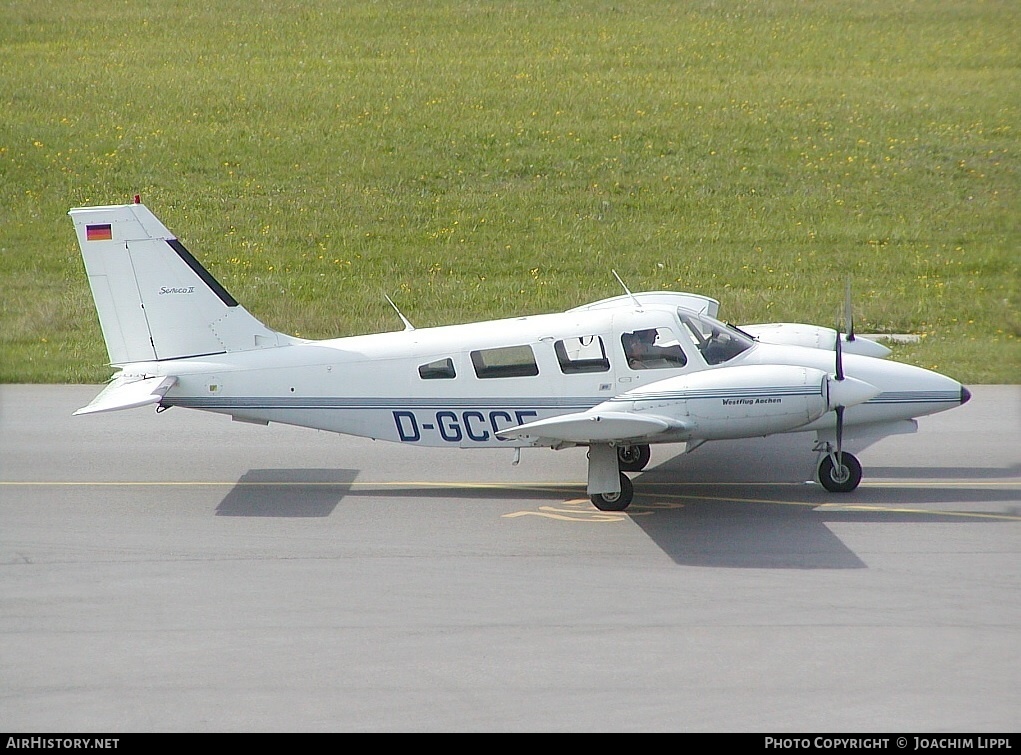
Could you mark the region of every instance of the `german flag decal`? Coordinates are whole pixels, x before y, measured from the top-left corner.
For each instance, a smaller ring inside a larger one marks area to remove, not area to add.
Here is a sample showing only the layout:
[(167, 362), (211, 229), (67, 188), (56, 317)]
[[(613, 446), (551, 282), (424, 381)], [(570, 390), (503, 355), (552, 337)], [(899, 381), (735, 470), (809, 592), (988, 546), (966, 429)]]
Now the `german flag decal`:
[(112, 240), (112, 228), (111, 224), (99, 224), (97, 225), (86, 225), (86, 237), (88, 241)]

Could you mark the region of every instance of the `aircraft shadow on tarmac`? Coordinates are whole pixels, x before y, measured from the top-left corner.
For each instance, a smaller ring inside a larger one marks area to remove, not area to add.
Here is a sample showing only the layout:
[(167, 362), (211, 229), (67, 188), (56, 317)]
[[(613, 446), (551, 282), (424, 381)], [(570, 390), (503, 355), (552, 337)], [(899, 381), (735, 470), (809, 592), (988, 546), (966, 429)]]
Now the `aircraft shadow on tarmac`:
[[(583, 509), (575, 509), (565, 516), (550, 516), (542, 521), (607, 522), (613, 517), (636, 524), (666, 554), (679, 565), (730, 568), (851, 569), (868, 567), (831, 531), (830, 524), (863, 523), (876, 525), (931, 524), (956, 525), (1005, 523), (1021, 513), (992, 508), (988, 511), (926, 511), (925, 504), (938, 504), (934, 490), (872, 489), (866, 495), (835, 498), (818, 486), (782, 485), (722, 485), (711, 487), (678, 483), (671, 486), (653, 486), (644, 496), (640, 491), (628, 511), (611, 515), (591, 507), (592, 518), (587, 518)], [(537, 514), (552, 510), (564, 514), (567, 501), (575, 505), (584, 495), (584, 485), (484, 490), (455, 486), (424, 489), (418, 487), (351, 490), (353, 498), (390, 498), (462, 500), (527, 501)], [(976, 491), (1002, 503), (1004, 492)], [(960, 503), (963, 491), (955, 489), (944, 497)]]
[[(865, 564), (835, 536), (828, 525), (836, 523), (912, 524), (929, 523), (951, 524), (1004, 522), (1020, 512), (1009, 502), (1018, 498), (1017, 490), (983, 486), (983, 480), (1012, 476), (1011, 470), (991, 468), (910, 468), (888, 467), (866, 469), (866, 480), (881, 484), (861, 487), (849, 494), (833, 495), (816, 483), (805, 484), (813, 478), (817, 457), (784, 438), (772, 443), (720, 444), (713, 454), (676, 455), (634, 477), (636, 499), (628, 511), (634, 522), (678, 564), (722, 567), (815, 569), (865, 568)], [(982, 510), (961, 510), (961, 503), (985, 504)], [(938, 481), (952, 479), (959, 483), (941, 488)]]
[(328, 517), (349, 491), (358, 474), (358, 470), (345, 469), (261, 469), (247, 471), (216, 508), (216, 516), (269, 517)]
[(716, 500), (709, 502), (687, 503), (662, 515), (641, 516), (646, 507), (636, 506), (632, 516), (634, 522), (676, 563), (680, 565), (727, 568), (811, 569), (849, 569), (866, 568), (866, 564), (827, 527), (828, 518), (808, 509), (775, 505), (754, 505)]
[[(982, 480), (991, 476), (986, 469), (960, 469), (953, 477), (959, 481), (974, 480), (976, 484), (940, 488), (931, 469), (882, 468), (877, 476), (894, 478), (888, 485), (864, 486), (850, 494), (834, 496), (815, 484), (804, 484), (814, 462), (802, 454), (792, 456), (779, 449), (736, 467), (714, 456), (690, 465), (688, 457), (674, 457), (635, 476), (636, 500), (627, 511), (613, 516), (632, 521), (677, 564), (726, 568), (851, 569), (868, 568), (827, 526), (834, 523), (913, 524), (930, 523), (953, 524), (1005, 522), (1021, 514), (1010, 502), (1018, 498), (1017, 490), (983, 487)], [(256, 469), (244, 474), (217, 507), (216, 516), (269, 517), (329, 517), (346, 498), (387, 498), (512, 501), (542, 510), (585, 499), (584, 483), (517, 485), (438, 484), (434, 487), (395, 484), (381, 488), (354, 486), (359, 469)], [(961, 503), (989, 504), (986, 511), (961, 510)], [(936, 480), (932, 485), (900, 484), (897, 480)]]
[[(1002, 509), (989, 512), (927, 511), (921, 507), (935, 502), (929, 490), (914, 503), (905, 501), (900, 489), (863, 497), (840, 498), (837, 502), (827, 494), (797, 487), (773, 488), (766, 493), (776, 501), (757, 497), (762, 490), (751, 486), (737, 490), (723, 486), (716, 490), (694, 489), (678, 485), (674, 491), (658, 489), (655, 499), (670, 501), (674, 505), (652, 502), (644, 505), (636, 501), (628, 511), (633, 521), (677, 564), (704, 566), (746, 568), (833, 569), (867, 568), (865, 564), (833, 533), (830, 525), (843, 523), (872, 524), (878, 526), (932, 524), (954, 525), (1007, 523), (1013, 517)], [(954, 500), (959, 502), (962, 491), (954, 491)], [(791, 497), (798, 501), (784, 500), (784, 491)], [(666, 504), (667, 511), (655, 510)]]

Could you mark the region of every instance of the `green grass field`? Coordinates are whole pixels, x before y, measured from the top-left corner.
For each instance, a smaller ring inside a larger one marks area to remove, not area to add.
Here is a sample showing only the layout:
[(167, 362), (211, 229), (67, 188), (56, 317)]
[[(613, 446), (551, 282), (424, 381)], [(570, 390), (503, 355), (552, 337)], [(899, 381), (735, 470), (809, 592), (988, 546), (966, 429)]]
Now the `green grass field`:
[(920, 333), (920, 345), (897, 348), (895, 357), (974, 383), (1021, 383), (1019, 292), (1019, 129), (1021, 125), (1021, 5), (1014, 0), (655, 1), (316, 1), (299, 2), (6, 0), (0, 14), (0, 382), (100, 382), (111, 372), (67, 211), (71, 206), (127, 202), (136, 192), (247, 308), (273, 328), (311, 338), (402, 327), (382, 295), (390, 294), (417, 327), (566, 308), (620, 293), (612, 268), (633, 288), (688, 290), (719, 298), (724, 318), (735, 322), (798, 321), (835, 325), (847, 277), (853, 278), (858, 332)]

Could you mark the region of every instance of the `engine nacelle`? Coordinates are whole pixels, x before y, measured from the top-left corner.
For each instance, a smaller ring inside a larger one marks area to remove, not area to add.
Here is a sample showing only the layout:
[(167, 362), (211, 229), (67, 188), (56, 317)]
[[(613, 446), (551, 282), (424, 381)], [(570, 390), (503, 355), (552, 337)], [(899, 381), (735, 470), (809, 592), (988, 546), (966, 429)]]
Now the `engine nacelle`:
[[(763, 343), (779, 345), (791, 345), (833, 351), (838, 333), (835, 329), (799, 323), (769, 323), (767, 324), (745, 325), (739, 326), (742, 330)], [(840, 334), (843, 351), (878, 358), (885, 358), (891, 354), (891, 350), (882, 344), (861, 336), (855, 336), (852, 340), (848, 340), (846, 335)]]
[(826, 372), (810, 367), (775, 365), (750, 365), (719, 368), (666, 379), (625, 393), (603, 404), (600, 408), (641, 414), (646, 413), (677, 420), (689, 430), (687, 437), (710, 440), (729, 439), (792, 431), (817, 419), (830, 409)]

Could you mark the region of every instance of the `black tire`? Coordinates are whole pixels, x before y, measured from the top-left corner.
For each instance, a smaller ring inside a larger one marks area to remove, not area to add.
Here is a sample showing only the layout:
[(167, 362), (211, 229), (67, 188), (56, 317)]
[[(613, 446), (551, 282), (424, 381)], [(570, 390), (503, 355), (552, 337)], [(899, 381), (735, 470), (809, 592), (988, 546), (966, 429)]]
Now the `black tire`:
[(633, 486), (631, 480), (621, 472), (620, 477), (621, 492), (617, 494), (599, 494), (591, 495), (590, 499), (595, 507), (602, 511), (623, 511), (629, 506), (633, 499)]
[(862, 478), (862, 466), (856, 457), (849, 453), (841, 452), (842, 471), (837, 469), (830, 454), (825, 454), (820, 461), (818, 469), (819, 481), (828, 492), (838, 493), (851, 492), (857, 488)]
[(647, 466), (651, 458), (651, 451), (650, 446), (646, 444), (640, 445), (623, 445), (617, 447), (617, 452), (620, 471), (633, 472), (640, 472)]

